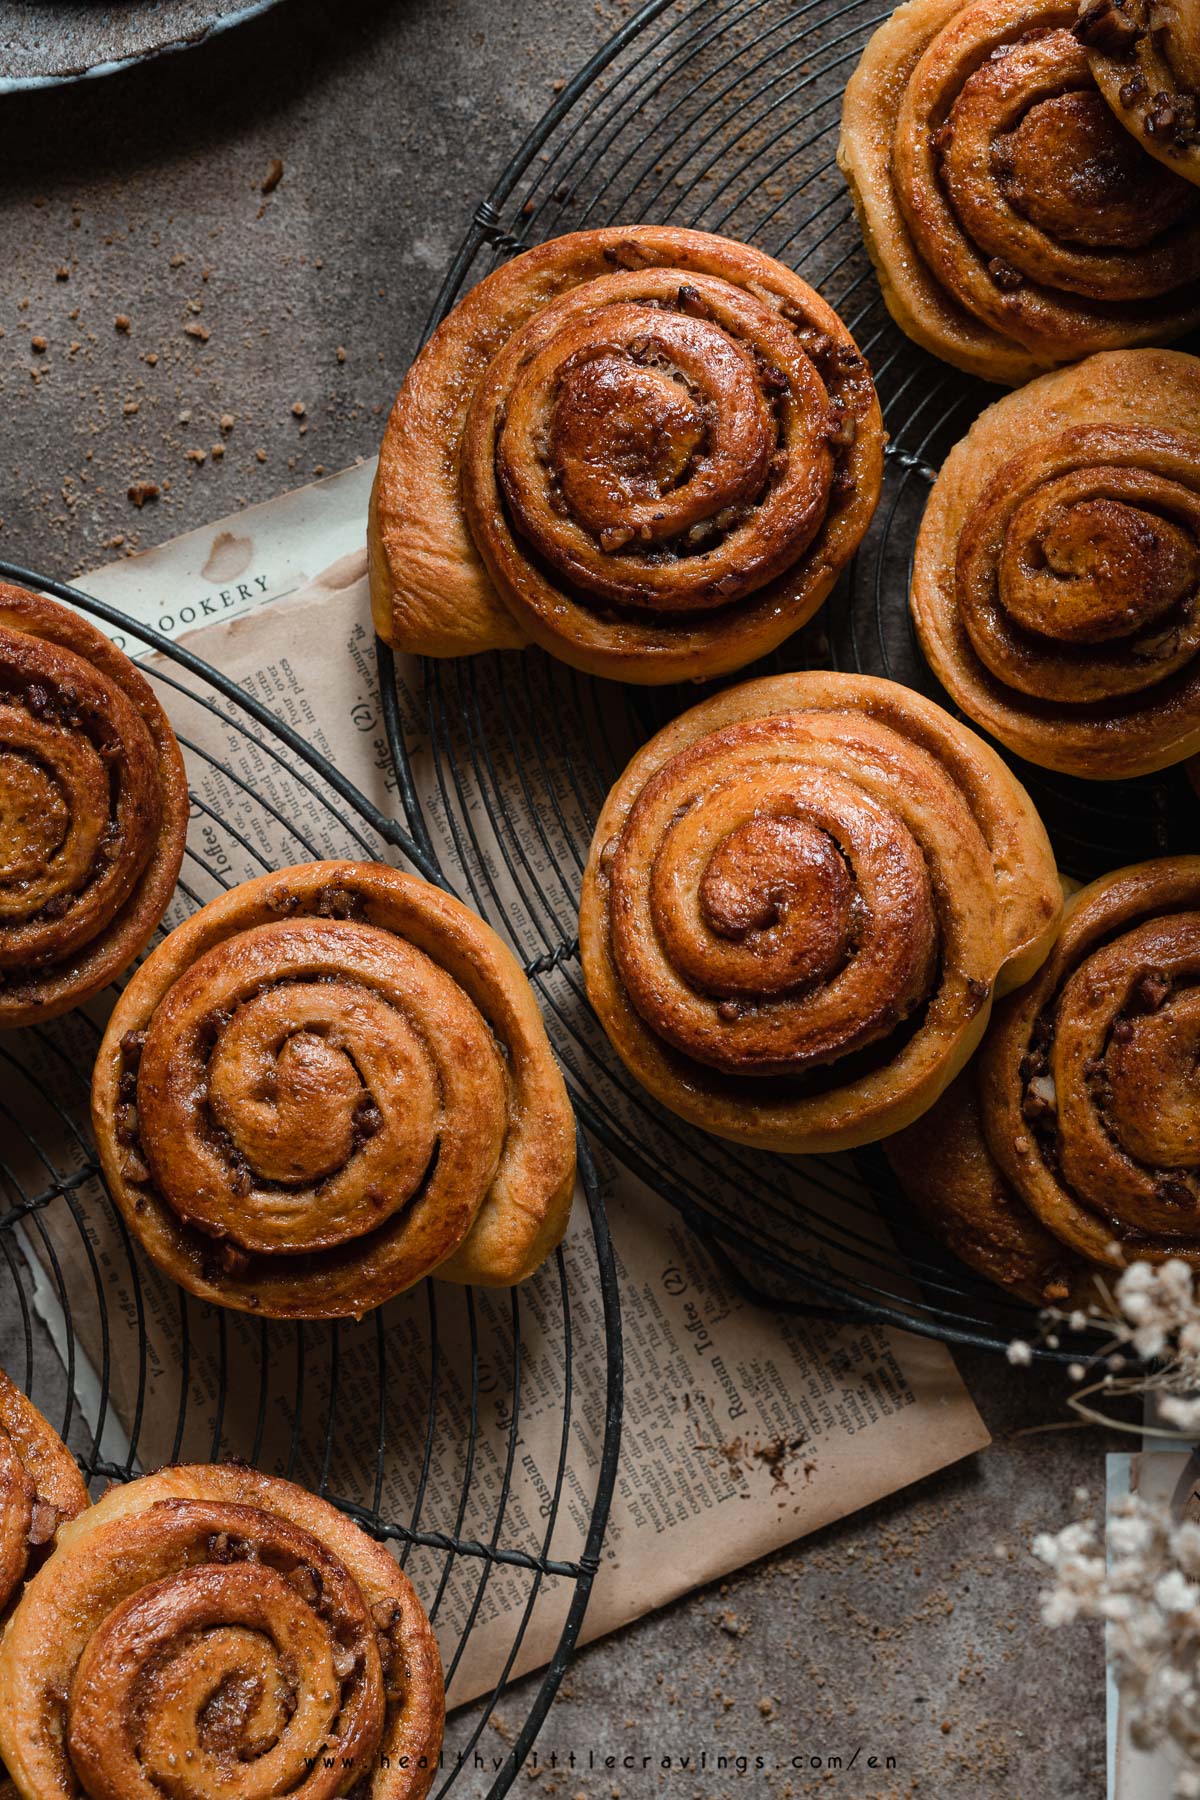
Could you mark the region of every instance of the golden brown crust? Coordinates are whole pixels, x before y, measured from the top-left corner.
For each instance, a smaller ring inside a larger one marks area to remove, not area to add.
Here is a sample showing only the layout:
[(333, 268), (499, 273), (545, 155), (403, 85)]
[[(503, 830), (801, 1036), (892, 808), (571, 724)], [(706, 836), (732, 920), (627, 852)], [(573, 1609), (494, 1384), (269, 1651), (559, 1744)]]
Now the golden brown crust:
[(992, 998), (1034, 970), (1051, 944), (1062, 901), (1048, 841), (1027, 796), (994, 753), (937, 707), (895, 684), (867, 677), (816, 673), (768, 678), (734, 688), (694, 708), (652, 739), (632, 761), (602, 808), (584, 880), (579, 930), (588, 995), (620, 1056), (644, 1085), (671, 1109), (723, 1137), (787, 1151), (829, 1150), (876, 1140), (918, 1116), (952, 1079), (983, 1032)]
[(571, 234), (521, 255), (471, 290), (441, 326), (408, 373), (385, 434), (368, 523), (372, 603), (377, 630), (401, 650), (441, 656), (534, 642), (588, 672), (644, 683), (702, 677), (737, 668), (780, 643), (814, 613), (861, 539), (877, 501), (882, 471), (882, 423), (869, 372), (841, 321), (797, 275), (757, 250), (703, 233), (640, 225)]
[(1093, 77), (1116, 117), (1148, 153), (1191, 182), (1200, 184), (1200, 13), (1191, 0), (1080, 0), (1076, 35), (1085, 47)]
[(1004, 1176), (1040, 1222), (1073, 1252), (1102, 1267), (1129, 1259), (1164, 1260), (1175, 1255), (1200, 1265), (1200, 1095), (1197, 1091), (1200, 1020), (1200, 857), (1173, 857), (1125, 868), (1084, 888), (1069, 902), (1056, 948), (1033, 980), (998, 1008), (979, 1060), (980, 1103), (989, 1147)]
[(74, 1459), (48, 1421), (0, 1369), (0, 1617), (32, 1564), (37, 1562), (52, 1543), (60, 1522), (73, 1518), (88, 1506), (87, 1490)]
[(88, 1000), (131, 963), (149, 940), (170, 902), (184, 851), (189, 807), (185, 769), (173, 732), (149, 685), (125, 655), (86, 620), (48, 598), (0, 583), (0, 1027), (24, 1026), (47, 1020)]
[(417, 879), (378, 864), (333, 862), (301, 866), (243, 884), (204, 908), (171, 934), (130, 981), (108, 1024), (93, 1078), (93, 1123), (106, 1180), (129, 1225), (153, 1259), (188, 1290), (219, 1304), (280, 1318), (357, 1317), (431, 1272), (455, 1281), (507, 1286), (525, 1278), (562, 1238), (573, 1194), (575, 1125), (529, 984), (496, 935), (457, 900)]
[(946, 459), (926, 506), (914, 559), (911, 608), (923, 649), (941, 683), (970, 717), (1016, 753), (1043, 766), (1095, 779), (1115, 779), (1159, 770), (1200, 750), (1200, 360), (1180, 352), (1148, 349), (1107, 353), (1045, 376), (988, 407)]
[(1200, 210), (1185, 183), (1167, 176), (1116, 126), (1093, 81), (1084, 50), (1072, 34), (1078, 0), (907, 0), (875, 34), (847, 87), (838, 152), (889, 309), (908, 336), (961, 369), (1007, 385), (1019, 385), (1041, 370), (1102, 350), (1171, 339), (1200, 322)]
[(189, 1795), (288, 1793), (307, 1800), (329, 1800), (352, 1791), (368, 1800), (423, 1800), (435, 1776), (444, 1723), (443, 1677), (436, 1641), (413, 1588), (392, 1557), (336, 1508), (292, 1484), (236, 1465), (172, 1467), (111, 1491), (61, 1536), (55, 1553), (27, 1589), (0, 1646), (0, 1751), (24, 1800), (73, 1800), (82, 1791), (124, 1799), (165, 1790), (173, 1769), (187, 1761)]
[(1004, 1177), (991, 1154), (982, 1129), (974, 1064), (963, 1071), (925, 1115), (884, 1143), (884, 1149), (906, 1195), (923, 1224), (971, 1269), (1034, 1305), (1065, 1310), (1086, 1306), (1099, 1298), (1087, 1263), (1072, 1253), (1036, 1219)]

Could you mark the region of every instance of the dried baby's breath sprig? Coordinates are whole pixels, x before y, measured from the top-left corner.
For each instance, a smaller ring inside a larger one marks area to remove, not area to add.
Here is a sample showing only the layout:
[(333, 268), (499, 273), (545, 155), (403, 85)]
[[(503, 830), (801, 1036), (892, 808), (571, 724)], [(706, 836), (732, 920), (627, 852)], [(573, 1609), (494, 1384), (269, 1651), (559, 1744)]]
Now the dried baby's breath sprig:
[[(1083, 1516), (1056, 1533), (1041, 1533), (1033, 1542), (1034, 1553), (1054, 1574), (1041, 1596), (1043, 1619), (1052, 1626), (1088, 1619), (1106, 1623), (1109, 1657), (1129, 1715), (1131, 1739), (1138, 1749), (1167, 1751), (1173, 1763), (1173, 1800), (1200, 1800), (1200, 1522), (1177, 1516), (1171, 1507), (1133, 1494), (1117, 1502), (1108, 1516), (1106, 1540), (1094, 1517)], [(1105, 1372), (1072, 1395), (1071, 1406), (1082, 1419), (1145, 1435), (1191, 1441), (1200, 1433), (1200, 1298), (1195, 1271), (1179, 1258), (1161, 1264), (1133, 1263), (1088, 1313), (1047, 1315), (1045, 1328), (1101, 1334), (1098, 1356)], [(1109, 1410), (1114, 1399), (1152, 1399), (1162, 1426), (1120, 1419)], [(1072, 1378), (1086, 1382), (1089, 1371), (1082, 1363), (1070, 1367)], [(1176, 1492), (1194, 1488), (1189, 1477)], [(1102, 1393), (1106, 1408), (1092, 1403)]]
[[(1081, 1420), (1121, 1431), (1191, 1442), (1200, 1432), (1200, 1291), (1195, 1270), (1178, 1258), (1158, 1265), (1137, 1261), (1124, 1270), (1111, 1289), (1097, 1276), (1100, 1300), (1088, 1309), (1066, 1313), (1050, 1309), (1042, 1315), (1041, 1343), (1051, 1343), (1063, 1329), (1073, 1334), (1091, 1333), (1098, 1341), (1087, 1359), (1068, 1365), (1071, 1379), (1085, 1384), (1069, 1397), (1069, 1405)], [(1160, 1423), (1147, 1424), (1143, 1417), (1125, 1418), (1112, 1410), (1113, 1404), (1152, 1396)], [(1008, 1345), (1008, 1359), (1019, 1366), (1032, 1360), (1031, 1344), (1019, 1338)]]
[(1108, 1517), (1107, 1554), (1095, 1518), (1087, 1517), (1035, 1538), (1032, 1549), (1054, 1578), (1041, 1592), (1041, 1613), (1047, 1625), (1058, 1626), (1084, 1619), (1106, 1623), (1109, 1654), (1129, 1715), (1131, 1741), (1141, 1750), (1166, 1749), (1174, 1762), (1173, 1800), (1196, 1800), (1200, 1795), (1200, 1524), (1175, 1520), (1168, 1507), (1132, 1495), (1119, 1500)]

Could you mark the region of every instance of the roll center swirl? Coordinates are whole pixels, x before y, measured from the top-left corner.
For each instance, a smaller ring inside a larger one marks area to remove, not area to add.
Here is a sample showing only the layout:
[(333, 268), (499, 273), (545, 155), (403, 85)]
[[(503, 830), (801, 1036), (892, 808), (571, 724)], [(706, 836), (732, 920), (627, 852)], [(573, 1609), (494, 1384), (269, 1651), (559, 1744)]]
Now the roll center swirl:
[(61, 788), (50, 771), (33, 758), (15, 751), (0, 751), (0, 908), (4, 905), (3, 889), (13, 884), (27, 884), (59, 852), (70, 826), (70, 809)]
[(1170, 518), (1130, 502), (1136, 495), (1124, 496), (1120, 480), (1107, 480), (1104, 470), (1088, 470), (1062, 483), (1049, 483), (1019, 507), (1008, 530), (1000, 572), (1001, 596), (1011, 617), (1025, 628), (1067, 642), (1096, 643), (1127, 636), (1194, 594), (1200, 581), (1200, 542)]
[(1097, 91), (1076, 91), (1044, 98), (1029, 108), (1013, 131), (998, 137), (991, 157), (1001, 190), (1017, 211), (1052, 236), (1093, 248), (1138, 249), (1187, 217), (1193, 202), (1186, 183), (1165, 174), (1121, 127)]
[(726, 727), (680, 753), (645, 785), (630, 813), (611, 867), (613, 955), (633, 1005), (661, 1037), (689, 1056), (730, 1073), (752, 1075), (801, 1074), (884, 1038), (929, 999), (937, 958), (937, 908), (923, 848), (882, 783), (876, 792), (870, 775), (880, 747), (862, 726), (860, 780), (841, 773), (832, 743), (842, 721), (802, 714)]
[(1057, 1180), (1066, 1183), (1075, 1203), (1133, 1234), (1173, 1237), (1195, 1233), (1200, 1216), (1200, 914), (1182, 912), (1150, 918), (1091, 948), (1038, 1017), (1021, 1069), (1023, 1111)]
[(173, 1800), (269, 1800), (284, 1793), (298, 1800), (331, 1800), (348, 1789), (348, 1771), (367, 1768), (381, 1745), (387, 1704), (378, 1638), (361, 1591), (347, 1569), (320, 1541), (286, 1519), (251, 1506), (205, 1501), (167, 1501), (138, 1516), (127, 1526), (126, 1593), (98, 1618), (75, 1668), (65, 1710), (66, 1746), (83, 1791), (99, 1800), (162, 1794)]
[[(86, 737), (30, 716), (23, 708), (0, 705), (0, 745), (5, 746), (0, 773), (4, 795), (0, 826), (0, 918), (10, 922), (9, 954), (16, 961), (46, 936), (46, 920), (37, 918), (47, 906), (59, 915), (106, 871), (98, 854), (112, 808), (108, 770), (102, 752)], [(98, 912), (110, 915), (123, 895), (122, 888), (112, 883), (113, 894), (99, 901)], [(6, 948), (0, 941), (0, 962)]]
[(1195, 485), (1189, 441), (1163, 430), (1094, 426), (1067, 431), (1004, 465), (983, 490), (965, 521), (958, 543), (955, 594), (960, 620), (981, 663), (1005, 685), (1037, 698), (1071, 705), (1111, 700), (1151, 688), (1192, 663), (1200, 650), (1200, 494)]
[(355, 1063), (348, 1035), (362, 1019), (363, 997), (345, 984), (324, 984), (314, 990), (291, 987), (259, 995), (245, 1003), (223, 1031), (210, 1065), (210, 1101), (215, 1117), (250, 1167), (263, 1178), (284, 1184), (316, 1181), (337, 1171), (383, 1119)]
[[(225, 1791), (233, 1767), (239, 1774), (238, 1794), (252, 1800), (300, 1785), (314, 1751), (333, 1740), (342, 1695), (327, 1630), (281, 1573), (267, 1566), (199, 1566), (142, 1589), (108, 1617), (91, 1640), (77, 1676), (71, 1731), (81, 1746), (107, 1736), (104, 1719), (114, 1692), (125, 1691), (132, 1712), (144, 1720), (137, 1756), (143, 1776), (174, 1800), (193, 1800)], [(138, 1671), (134, 1682), (126, 1672), (132, 1662)]]
[(1195, 275), (1200, 207), (1188, 183), (1153, 162), (1114, 118), (1094, 86), (1086, 55), (1069, 30), (1050, 30), (1000, 47), (965, 79), (935, 140), (941, 174), (955, 215), (1003, 292), (1016, 294), (1026, 281), (1105, 301), (1152, 296)]
[(503, 1071), (487, 1025), (447, 974), (414, 947), (384, 931), (354, 920), (312, 919), (257, 926), (199, 958), (160, 1005), (137, 1058), (135, 1130), (158, 1189), (181, 1218), (237, 1256), (294, 1254), (332, 1248), (373, 1231), (419, 1199), (435, 1203), (441, 1191), (481, 1194), (493, 1177), (500, 1149), (505, 1096)]
[(584, 297), (568, 294), (534, 323), (521, 361), (513, 339), (511, 386), (494, 439), (494, 471), (512, 526), (573, 594), (629, 608), (698, 612), (727, 605), (757, 590), (797, 559), (818, 531), (831, 500), (833, 411), (826, 383), (790, 322), (750, 293), (697, 273), (691, 282), (664, 269), (597, 279)]
[(602, 350), (576, 358), (563, 372), (553, 413), (551, 453), (563, 494), (581, 521), (594, 531), (603, 548), (615, 547), (622, 530), (646, 527), (653, 537), (666, 522), (656, 504), (690, 475), (708, 434), (703, 406), (682, 379), (672, 372)]
[(762, 955), (764, 965), (758, 991), (792, 987), (826, 978), (838, 969), (851, 951), (854, 885), (841, 853), (827, 833), (802, 818), (790, 816), (754, 819), (730, 834), (717, 848), (700, 882), (699, 896), (702, 915), (713, 932)]
[[(701, 546), (679, 541), (696, 528), (715, 529), (722, 509), (741, 507), (760, 492), (775, 444), (775, 423), (753, 355), (717, 323), (688, 314), (624, 301), (583, 322), (583, 341), (576, 350), (572, 330), (561, 334), (562, 361), (552, 392), (547, 458), (560, 503), (607, 555), (633, 545), (675, 544), (676, 554)], [(507, 474), (506, 493), (529, 529), (537, 529), (515, 470), (515, 445), (506, 429), (500, 436), (500, 469)], [(520, 424), (546, 377), (537, 357), (516, 382), (511, 414)], [(728, 529), (735, 521), (725, 517), (719, 529)]]

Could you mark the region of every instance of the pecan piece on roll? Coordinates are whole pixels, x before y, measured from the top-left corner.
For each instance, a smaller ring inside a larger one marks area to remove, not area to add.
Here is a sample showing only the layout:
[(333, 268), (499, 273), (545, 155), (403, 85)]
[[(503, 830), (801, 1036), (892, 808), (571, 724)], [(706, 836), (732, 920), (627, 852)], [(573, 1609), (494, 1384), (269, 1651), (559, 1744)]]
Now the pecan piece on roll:
[(1150, 155), (1191, 183), (1200, 185), (1200, 11), (1192, 0), (1082, 0), (1075, 32), (1087, 55), (1091, 74), (1116, 119)]

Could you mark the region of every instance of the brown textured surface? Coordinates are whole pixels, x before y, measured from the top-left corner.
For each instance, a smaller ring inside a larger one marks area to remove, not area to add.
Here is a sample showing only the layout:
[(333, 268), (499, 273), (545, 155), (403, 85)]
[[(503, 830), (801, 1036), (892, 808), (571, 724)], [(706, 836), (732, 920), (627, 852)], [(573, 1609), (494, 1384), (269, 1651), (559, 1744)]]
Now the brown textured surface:
[(1084, 51), (1072, 34), (1077, 0), (907, 0), (876, 33), (847, 89), (839, 154), (892, 315), (919, 343), (966, 370), (1009, 385), (1089, 353), (1180, 336), (1200, 319), (1200, 203), (1186, 182), (1164, 172), (1119, 128), (1095, 88)]
[(109, 1021), (93, 1077), (93, 1123), (108, 1186), (133, 1232), (154, 1260), (190, 1291), (221, 1304), (277, 1318), (358, 1317), (436, 1269), (443, 1278), (505, 1286), (525, 1278), (558, 1243), (567, 1224), (574, 1181), (574, 1127), (564, 1087), (527, 981), (496, 935), (456, 899), (384, 865), (329, 862), (258, 877), (212, 902), (173, 932), (130, 981)]
[(370, 537), (373, 610), (380, 632), (405, 650), (443, 656), (534, 641), (581, 669), (637, 682), (658, 683), (734, 670), (778, 644), (812, 616), (862, 537), (879, 495), (883, 428), (867, 367), (835, 314), (801, 279), (754, 248), (681, 229), (631, 226), (572, 234), (526, 253), (478, 285), (445, 321), (410, 370), (388, 423), (372, 504)]
[(63, 1013), (99, 992), (142, 951), (170, 902), (187, 838), (188, 798), (183, 760), (169, 723), (144, 677), (95, 627), (53, 600), (0, 584), (0, 990), (0, 1026), (29, 1026)]
[[(990, 750), (940, 709), (894, 684), (866, 677), (814, 673), (768, 678), (728, 690), (666, 727), (635, 757), (608, 797), (593, 839), (581, 905), (581, 946), (589, 995), (617, 1051), (643, 1084), (683, 1117), (729, 1138), (788, 1151), (828, 1150), (876, 1140), (920, 1115), (952, 1079), (982, 1035), (993, 995), (1036, 967), (1049, 945), (1061, 901), (1049, 846), (1027, 796)], [(764, 821), (775, 822), (773, 841), (764, 842)]]
[(1100, 780), (1151, 772), (1194, 754), (1200, 737), (1200, 359), (1170, 350), (1143, 349), (1104, 354), (1041, 378), (989, 407), (946, 459), (927, 504), (914, 561), (911, 607), (922, 646), (940, 681), (969, 715), (1017, 754), (1044, 766)]
[(181, 1761), (189, 1764), (189, 1793), (226, 1794), (236, 1779), (318, 1800), (360, 1790), (371, 1800), (422, 1800), (433, 1781), (444, 1716), (442, 1669), (435, 1639), (415, 1592), (393, 1558), (334, 1507), (292, 1484), (236, 1465), (171, 1467), (112, 1491), (61, 1537), (54, 1555), (27, 1590), (0, 1647), (0, 1750), (28, 1800), (64, 1800), (78, 1793), (77, 1769), (88, 1792), (133, 1793), (138, 1786), (161, 1787)]

